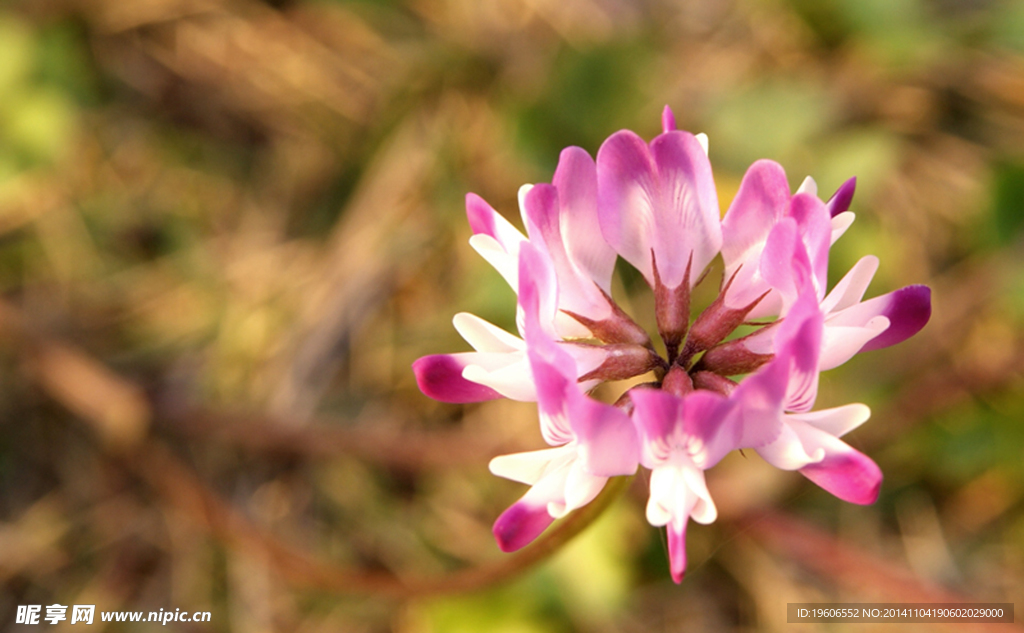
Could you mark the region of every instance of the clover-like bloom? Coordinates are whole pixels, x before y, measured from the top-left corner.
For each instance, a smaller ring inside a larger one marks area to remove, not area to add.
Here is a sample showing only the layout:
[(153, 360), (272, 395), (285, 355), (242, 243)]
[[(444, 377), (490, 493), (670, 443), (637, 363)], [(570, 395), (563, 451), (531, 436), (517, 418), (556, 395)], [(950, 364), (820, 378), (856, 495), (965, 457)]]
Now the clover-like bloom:
[[(662, 133), (648, 143), (629, 130), (615, 133), (602, 145), (595, 160), (579, 148), (564, 149), (551, 184), (526, 185), (519, 191), (525, 236), (477, 196), (467, 196), (467, 210), (474, 235), (470, 242), (518, 292), (517, 325), (522, 339), (468, 314), (456, 315), (455, 326), (476, 352), (423, 357), (413, 367), (423, 392), (449, 402), (474, 402), (502, 396), (538, 402), (541, 435), (553, 449), (496, 457), (490, 464), (494, 473), (532, 486), (493, 526), (502, 550), (515, 550), (537, 537), (553, 520), (592, 501), (610, 477), (635, 472), (638, 463), (651, 470), (647, 521), (667, 528), (672, 578), (679, 583), (686, 567), (685, 536), (688, 519), (709, 524), (717, 515), (703, 475), (733, 449), (752, 448), (778, 469), (796, 470), (839, 498), (862, 505), (876, 500), (883, 475), (873, 461), (838, 438), (867, 420), (871, 412), (861, 403), (814, 411), (820, 372), (841, 365), (857, 353), (897, 344), (923, 328), (930, 315), (930, 290), (914, 285), (866, 301), (862, 298), (879, 264), (874, 256), (863, 257), (829, 293), (827, 283), (829, 248), (854, 222), (849, 208), (856, 181), (849, 180), (826, 202), (810, 177), (792, 194), (782, 167), (768, 160), (752, 164), (725, 216), (721, 218), (705, 137), (676, 130), (672, 112), (665, 108)], [(662, 355), (648, 336), (610, 297), (610, 284), (616, 256), (637, 268), (654, 291), (656, 328), (665, 347)], [(692, 319), (690, 294), (719, 254), (725, 267), (718, 297)], [(649, 374), (649, 381), (630, 388), (611, 406), (588, 395), (596, 384)], [(755, 329), (744, 337), (733, 334), (743, 324)]]

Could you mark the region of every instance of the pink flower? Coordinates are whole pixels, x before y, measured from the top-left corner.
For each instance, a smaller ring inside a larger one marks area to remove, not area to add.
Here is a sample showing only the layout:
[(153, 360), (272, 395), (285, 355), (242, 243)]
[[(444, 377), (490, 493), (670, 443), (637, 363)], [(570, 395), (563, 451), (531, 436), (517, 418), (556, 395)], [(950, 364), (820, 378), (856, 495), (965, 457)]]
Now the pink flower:
[[(529, 543), (557, 518), (592, 501), (610, 477), (634, 473), (639, 463), (651, 471), (647, 521), (667, 528), (672, 578), (680, 583), (686, 567), (685, 534), (689, 519), (709, 524), (717, 515), (703, 475), (733, 449), (752, 448), (778, 469), (797, 470), (830, 493), (853, 503), (872, 503), (878, 496), (882, 475), (875, 462), (839, 439), (868, 419), (870, 410), (861, 403), (814, 411), (820, 372), (844, 363), (857, 353), (896, 344), (922, 329), (930, 315), (930, 289), (912, 285), (866, 301), (862, 298), (879, 264), (874, 256), (863, 257), (829, 293), (827, 280), (829, 247), (851, 226), (854, 179), (845, 182), (827, 202), (817, 198), (817, 186), (810, 177), (792, 194), (781, 165), (759, 160), (748, 171), (724, 219), (720, 215), (705, 137), (676, 130), (673, 113), (665, 108), (662, 133), (649, 143), (628, 130), (615, 133), (600, 147), (596, 161), (578, 147), (563, 151), (552, 183), (522, 187), (520, 205), (527, 236), (522, 234), (477, 196), (467, 195), (467, 210), (474, 235), (469, 242), (518, 292), (517, 321), (520, 338), (469, 314), (455, 315), (455, 326), (476, 351), (424, 357), (413, 365), (423, 392), (448, 402), (471, 402), (500, 397), (537, 401), (542, 438), (554, 448), (494, 458), (491, 472), (531, 486), (496, 522), (493, 530), (501, 548), (508, 552)], [(617, 255), (638, 269), (654, 291), (656, 324), (667, 353), (660, 355), (647, 335), (610, 297), (610, 280)], [(718, 297), (691, 321), (691, 292), (719, 253), (726, 265)], [(650, 381), (630, 389), (612, 406), (587, 395), (597, 383), (652, 373)], [(730, 338), (743, 323), (760, 327), (744, 337)]]

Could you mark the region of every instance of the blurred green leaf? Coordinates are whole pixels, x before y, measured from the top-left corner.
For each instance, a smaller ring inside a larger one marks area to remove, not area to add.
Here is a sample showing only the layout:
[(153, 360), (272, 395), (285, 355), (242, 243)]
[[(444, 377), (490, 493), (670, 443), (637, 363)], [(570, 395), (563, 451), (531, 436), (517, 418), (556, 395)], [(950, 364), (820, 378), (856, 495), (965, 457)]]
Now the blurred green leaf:
[(740, 173), (752, 162), (763, 157), (784, 161), (826, 128), (832, 117), (833, 104), (820, 85), (803, 78), (765, 80), (726, 97), (714, 110), (709, 123), (709, 132), (711, 147), (717, 162), (720, 155)]
[(999, 246), (1004, 246), (1018, 239), (1024, 224), (1024, 163), (1014, 162), (1001, 162), (994, 167), (992, 190), (992, 205), (990, 238), (993, 243)]
[(531, 156), (549, 172), (553, 172), (560, 150), (571, 145), (582, 146), (593, 154), (611, 132), (633, 124), (636, 120), (636, 112), (645, 102), (644, 96), (640, 89), (641, 80), (651, 60), (650, 51), (642, 42), (627, 41), (586, 50), (564, 49), (556, 61), (550, 75), (548, 89), (541, 100), (518, 111), (516, 118), (519, 140)]

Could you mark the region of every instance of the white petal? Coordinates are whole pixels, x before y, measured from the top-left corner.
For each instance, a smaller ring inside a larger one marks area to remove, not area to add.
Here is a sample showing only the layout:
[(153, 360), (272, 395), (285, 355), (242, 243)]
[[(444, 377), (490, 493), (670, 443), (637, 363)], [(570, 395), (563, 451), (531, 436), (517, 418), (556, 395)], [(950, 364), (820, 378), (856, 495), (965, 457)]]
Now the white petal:
[(523, 223), (524, 226), (529, 226), (527, 219), (525, 210), (526, 208), (524, 203), (526, 196), (534, 186), (533, 184), (523, 184), (518, 191), (518, 202)]
[(705, 154), (708, 155), (709, 153), (709, 140), (707, 134), (703, 133), (698, 133), (694, 136), (700, 144), (703, 149)]
[(673, 515), (672, 510), (675, 504), (676, 490), (681, 483), (679, 470), (671, 465), (657, 466), (651, 471), (650, 484), (650, 495), (646, 510), (646, 518), (651, 525), (656, 527), (667, 525), (671, 520)]
[(811, 176), (807, 176), (796, 191), (796, 194), (804, 193), (808, 193), (817, 197), (818, 190), (817, 183)]
[(576, 459), (569, 469), (565, 485), (565, 512), (569, 512), (587, 504), (595, 498), (605, 485), (608, 479), (607, 477), (597, 477), (587, 472), (582, 466), (580, 460)]
[(507, 281), (514, 291), (518, 292), (518, 247), (514, 248), (515, 253), (509, 253), (499, 242), (489, 235), (480, 233), (472, 236), (469, 241), (470, 245)]
[(861, 300), (878, 268), (879, 262), (877, 257), (869, 255), (860, 259), (836, 285), (821, 303), (821, 309), (824, 314), (828, 315), (854, 305)]
[(782, 432), (776, 440), (766, 445), (756, 449), (759, 455), (772, 465), (783, 470), (796, 470), (811, 464), (819, 462), (825, 457), (825, 451), (819, 448), (810, 453), (805, 449), (800, 437), (789, 423), (783, 426)]
[(882, 316), (877, 316), (870, 319), (866, 324), (857, 326), (836, 325), (837, 319), (826, 321), (823, 333), (821, 352), (819, 358), (819, 371), (826, 371), (841, 365), (858, 353), (865, 344), (886, 330), (890, 326), (889, 318)]
[(830, 244), (834, 244), (847, 230), (852, 224), (856, 217), (854, 213), (849, 211), (845, 211), (834, 216), (831, 220), (831, 225), (832, 231), (830, 240)]
[(465, 312), (456, 314), (453, 318), (453, 325), (462, 337), (476, 350), (480, 352), (519, 352), (525, 350), (525, 343), (519, 338), (475, 315)]
[(567, 445), (555, 448), (504, 455), (493, 458), (489, 464), (489, 470), (494, 475), (529, 485), (534, 485), (544, 477), (546, 473), (552, 472), (566, 464), (575, 457), (576, 447), (572, 445)]
[(840, 437), (864, 423), (870, 416), (870, 408), (863, 404), (855, 403), (835, 408), (818, 411), (786, 415), (787, 420), (794, 419), (816, 428), (835, 437)]
[(536, 400), (536, 389), (525, 353), (504, 353), (496, 354), (482, 353), (474, 360), (474, 364), (467, 365), (463, 370), (463, 378), (489, 387), (509, 399), (520, 401), (531, 402)]
[(708, 490), (703, 470), (696, 468), (686, 468), (684, 472), (684, 478), (688, 491), (687, 500), (689, 504), (691, 499), (696, 499), (689, 511), (690, 517), (695, 521), (702, 524), (709, 524), (715, 521), (717, 517), (717, 510)]

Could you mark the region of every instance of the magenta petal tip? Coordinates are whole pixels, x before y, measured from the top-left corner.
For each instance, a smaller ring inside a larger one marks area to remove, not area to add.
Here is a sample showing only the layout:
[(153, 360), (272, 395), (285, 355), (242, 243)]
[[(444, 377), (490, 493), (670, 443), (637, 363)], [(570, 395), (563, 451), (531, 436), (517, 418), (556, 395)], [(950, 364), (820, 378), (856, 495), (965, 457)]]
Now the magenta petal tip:
[(851, 205), (856, 185), (856, 177), (852, 177), (846, 181), (839, 187), (826, 204), (831, 217), (833, 217), (848, 210)]
[(666, 528), (668, 544), (670, 563), (670, 570), (673, 581), (677, 584), (681, 584), (684, 577), (687, 563), (685, 542), (686, 532), (685, 522), (681, 529), (676, 531), (671, 524)]
[(921, 330), (929, 321), (931, 314), (931, 291), (929, 287), (924, 285), (911, 285), (888, 294), (888, 305), (879, 313), (889, 319), (890, 325), (886, 330), (863, 346), (862, 351), (868, 351), (880, 349), (894, 345), (909, 338)]
[(500, 394), (489, 387), (467, 380), (461, 375), (466, 364), (454, 356), (441, 354), (425, 356), (415, 361), (412, 366), (420, 390), (429, 397), (442, 402), (453, 403), (462, 403), (481, 402), (501, 398)]
[(500, 549), (504, 552), (509, 553), (520, 549), (536, 539), (554, 520), (544, 506), (534, 507), (520, 500), (508, 508), (495, 522), (493, 528), (493, 533)]

